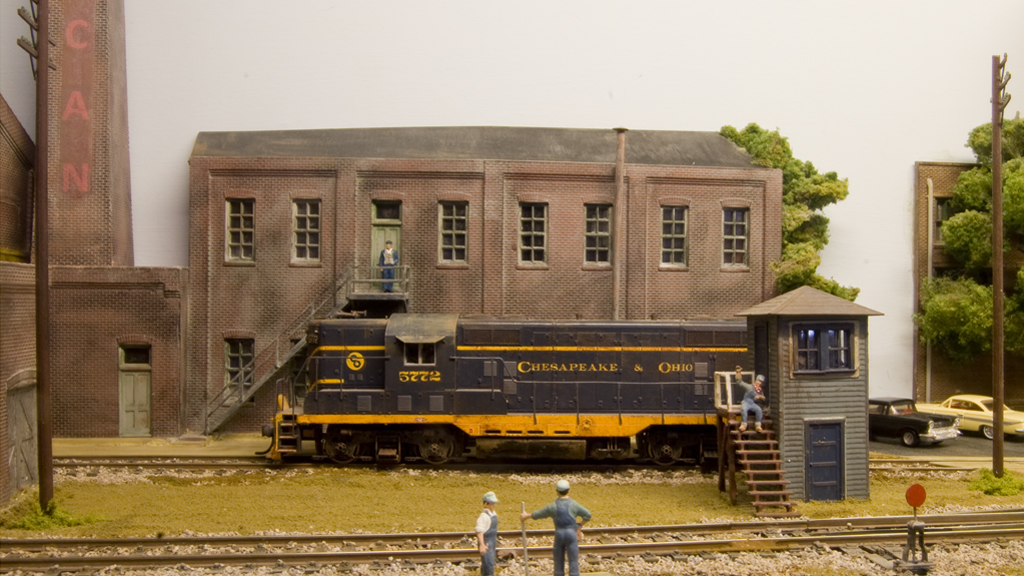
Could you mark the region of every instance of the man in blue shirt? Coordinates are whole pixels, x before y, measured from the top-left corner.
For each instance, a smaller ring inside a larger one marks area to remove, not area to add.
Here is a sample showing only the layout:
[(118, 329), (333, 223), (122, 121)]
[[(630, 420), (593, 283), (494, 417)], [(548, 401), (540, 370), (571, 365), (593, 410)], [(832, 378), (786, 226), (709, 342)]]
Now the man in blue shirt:
[[(533, 519), (552, 518), (555, 526), (555, 533), (553, 550), (554, 554), (554, 576), (564, 576), (565, 556), (568, 555), (570, 576), (579, 576), (579, 557), (578, 542), (582, 537), (582, 525), (591, 519), (592, 515), (587, 509), (568, 497), (569, 483), (565, 480), (559, 480), (556, 485), (556, 490), (559, 496), (554, 502), (539, 510), (529, 513), (521, 513), (521, 520)], [(577, 523), (577, 516), (582, 520)]]
[(763, 394), (762, 388), (765, 377), (758, 374), (752, 386), (741, 383), (742, 387), (747, 390), (741, 403), (741, 415), (742, 421), (738, 431), (744, 432), (747, 428), (748, 413), (753, 412), (755, 417), (755, 429), (758, 433), (763, 431), (762, 426), (763, 411), (758, 402), (765, 402), (765, 397)]

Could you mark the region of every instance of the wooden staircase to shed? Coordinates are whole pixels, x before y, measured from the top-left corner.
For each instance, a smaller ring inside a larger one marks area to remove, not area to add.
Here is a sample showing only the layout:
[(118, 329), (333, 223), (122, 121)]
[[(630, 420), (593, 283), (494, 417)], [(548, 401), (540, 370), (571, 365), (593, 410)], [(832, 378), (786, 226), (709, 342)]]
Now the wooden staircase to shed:
[(725, 489), (725, 475), (728, 474), (730, 499), (732, 504), (737, 504), (736, 472), (742, 472), (755, 510), (755, 516), (762, 518), (778, 518), (799, 517), (795, 503), (790, 501), (791, 495), (782, 465), (781, 456), (770, 418), (766, 414), (762, 421), (763, 432), (758, 432), (752, 428), (740, 432), (738, 414), (730, 414), (723, 418), (719, 417), (720, 431), (720, 452), (728, 462), (727, 470), (720, 458), (720, 491)]

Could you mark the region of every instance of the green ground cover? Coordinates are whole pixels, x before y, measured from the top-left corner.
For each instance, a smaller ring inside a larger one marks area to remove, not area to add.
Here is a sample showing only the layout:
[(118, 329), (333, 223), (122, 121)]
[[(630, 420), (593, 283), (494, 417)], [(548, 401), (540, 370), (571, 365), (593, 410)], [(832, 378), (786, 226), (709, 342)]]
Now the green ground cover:
[[(569, 474), (518, 474), (506, 475), (465, 472), (440, 472), (423, 469), (322, 468), (272, 472), (246, 471), (223, 474), (206, 473), (177, 477), (105, 472), (93, 477), (56, 478), (55, 498), (61, 510), (73, 517), (93, 520), (83, 525), (32, 531), (10, 527), (34, 504), (34, 494), (22, 494), (0, 514), (0, 536), (27, 537), (43, 534), (70, 536), (142, 536), (227, 533), (290, 532), (311, 533), (472, 531), (484, 491), (496, 491), (501, 501), (498, 507), (502, 529), (517, 529), (520, 503), (525, 502), (528, 511), (542, 507), (555, 497), (554, 482), (565, 476), (573, 485), (570, 495), (593, 512), (592, 526), (680, 524), (730, 520), (753, 520), (753, 509), (745, 499), (733, 507), (718, 489), (716, 476), (695, 471), (659, 471)], [(870, 500), (849, 500), (835, 503), (799, 502), (799, 511), (809, 518), (912, 514), (905, 500), (906, 487), (918, 482), (925, 487), (929, 496), (920, 514), (986, 507), (1024, 507), (1024, 493), (1011, 496), (987, 495), (968, 486), (978, 473), (949, 473), (920, 475), (872, 473)], [(530, 528), (550, 528), (550, 520), (530, 523)]]

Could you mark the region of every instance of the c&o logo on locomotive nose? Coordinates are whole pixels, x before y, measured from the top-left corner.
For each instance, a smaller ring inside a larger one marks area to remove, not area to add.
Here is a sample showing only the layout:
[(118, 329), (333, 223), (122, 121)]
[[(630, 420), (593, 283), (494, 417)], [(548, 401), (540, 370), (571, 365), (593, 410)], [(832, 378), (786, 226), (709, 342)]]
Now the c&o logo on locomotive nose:
[(365, 363), (364, 357), (358, 352), (351, 352), (346, 359), (346, 364), (348, 368), (354, 371), (360, 370), (364, 367)]

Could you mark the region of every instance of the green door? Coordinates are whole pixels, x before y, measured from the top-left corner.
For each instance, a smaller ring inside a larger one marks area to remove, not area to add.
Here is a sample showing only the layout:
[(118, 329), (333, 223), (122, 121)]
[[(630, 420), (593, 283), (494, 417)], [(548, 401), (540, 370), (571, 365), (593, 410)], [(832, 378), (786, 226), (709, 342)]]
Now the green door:
[[(372, 242), (373, 250), (371, 261), (374, 271), (373, 278), (378, 279), (382, 278), (382, 270), (378, 268), (380, 255), (385, 248), (386, 241), (391, 241), (399, 259), (399, 267), (403, 263), (403, 255), (400, 241), (401, 231), (401, 226), (374, 226), (372, 229)], [(393, 290), (397, 292), (403, 291), (401, 281), (403, 277), (402, 273), (402, 269), (400, 267), (393, 270), (394, 282), (389, 282), (392, 286)], [(374, 291), (378, 292), (383, 290), (384, 286), (383, 282), (379, 283), (374, 283)]]
[(120, 415), (119, 436), (126, 437), (151, 436), (151, 371), (120, 371), (119, 393)]

